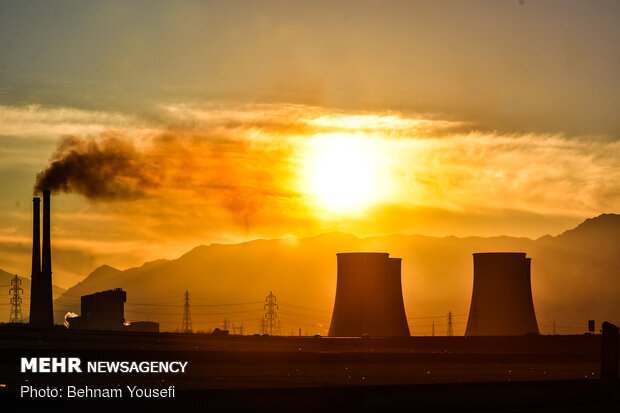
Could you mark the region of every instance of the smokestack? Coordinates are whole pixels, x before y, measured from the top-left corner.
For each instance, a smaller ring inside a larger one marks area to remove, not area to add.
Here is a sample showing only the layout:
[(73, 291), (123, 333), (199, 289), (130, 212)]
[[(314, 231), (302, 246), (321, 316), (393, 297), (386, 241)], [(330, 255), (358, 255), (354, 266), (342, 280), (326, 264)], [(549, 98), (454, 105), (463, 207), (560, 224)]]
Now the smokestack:
[(51, 256), (50, 233), (50, 190), (43, 190), (43, 232), (42, 255), (42, 264), (36, 293), (31, 298), (36, 301), (30, 303), (35, 306), (35, 313), (31, 320), (31, 324), (36, 327), (49, 328), (53, 327), (54, 323), (53, 318), (52, 283)]
[(329, 333), (330, 337), (358, 337), (363, 335), (388, 337), (403, 336), (410, 336), (405, 313), (401, 286), (400, 259), (390, 259), (388, 253), (338, 253), (337, 258), (337, 265), (338, 271), (336, 297)]
[(530, 271), (531, 259), (526, 257), (526, 253), (474, 253), (474, 283), (470, 311), (465, 336), (498, 336), (521, 335), (530, 333), (539, 334), (534, 308), (531, 287), (531, 276)]
[(43, 234), (42, 257), (42, 274), (48, 274), (51, 278), (51, 256), (50, 233), (50, 190), (43, 190)]
[(33, 236), (32, 259), (31, 287), (30, 308), (30, 324), (34, 325), (38, 324), (39, 319), (40, 287), (41, 262), (40, 237), (40, 197), (33, 197)]

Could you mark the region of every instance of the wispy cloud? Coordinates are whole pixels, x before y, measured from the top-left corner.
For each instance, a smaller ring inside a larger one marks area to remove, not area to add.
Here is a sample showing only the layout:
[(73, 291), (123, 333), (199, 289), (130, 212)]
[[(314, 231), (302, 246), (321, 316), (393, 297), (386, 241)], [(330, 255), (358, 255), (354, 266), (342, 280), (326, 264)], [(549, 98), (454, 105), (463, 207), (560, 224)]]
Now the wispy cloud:
[[(58, 143), (39, 179), (38, 188), (50, 187), (58, 192), (74, 193), (57, 220), (62, 236), (74, 243), (86, 234), (102, 239), (103, 244), (95, 246), (86, 242), (75, 246), (96, 254), (111, 247), (115, 238), (150, 246), (165, 244), (169, 251), (182, 252), (171, 244), (186, 246), (196, 243), (288, 234), (306, 235), (322, 231), (338, 230), (364, 234), (395, 232), (426, 232), (431, 224), (415, 217), (424, 216), (448, 233), (463, 233), (467, 217), (496, 216), (518, 216), (521, 224), (529, 221), (525, 217), (584, 217), (620, 210), (620, 142), (588, 136), (568, 138), (559, 134), (505, 134), (475, 129), (475, 125), (431, 115), (394, 112), (353, 112), (289, 104), (172, 104), (159, 106), (141, 116), (60, 108), (0, 106), (0, 134), (13, 136), (13, 153), (23, 139), (25, 148), (34, 136)], [(362, 215), (328, 214), (319, 209), (306, 177), (313, 139), (345, 135), (354, 146), (357, 139), (372, 142), (372, 152), (378, 159), (376, 172), (384, 191)], [(70, 217), (107, 216), (105, 228), (96, 228), (97, 222)], [(440, 223), (442, 215), (452, 223), (448, 228)], [(10, 236), (24, 236), (28, 234), (10, 232)], [(85, 204), (76, 195), (88, 199)]]

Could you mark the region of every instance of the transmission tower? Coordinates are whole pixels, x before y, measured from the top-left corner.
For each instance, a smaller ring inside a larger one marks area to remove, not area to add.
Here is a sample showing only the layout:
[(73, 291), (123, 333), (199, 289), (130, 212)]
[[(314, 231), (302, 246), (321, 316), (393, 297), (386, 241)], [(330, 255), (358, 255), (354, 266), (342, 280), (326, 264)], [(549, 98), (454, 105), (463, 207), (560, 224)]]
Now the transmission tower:
[(453, 336), (453, 322), (451, 310), (448, 314), (447, 323), (447, 336)]
[(275, 310), (279, 309), (278, 308), (278, 304), (276, 302), (276, 295), (275, 297), (270, 290), (270, 294), (266, 298), (266, 304), (264, 304), (264, 308), (266, 311), (264, 321), (264, 330), (266, 334), (273, 335), (277, 332), (279, 326), (276, 322), (277, 314)]
[(192, 331), (192, 324), (190, 310), (190, 305), (189, 292), (187, 289), (184, 295), (184, 311), (182, 324), (181, 331), (184, 333), (191, 333)]
[(12, 295), (10, 300), (11, 308), (9, 320), (9, 323), (23, 323), (23, 318), (21, 308), (22, 299), (20, 296), (20, 290), (22, 294), (24, 290), (20, 287), (22, 282), (16, 274), (15, 276), (11, 281), (11, 287), (8, 293)]

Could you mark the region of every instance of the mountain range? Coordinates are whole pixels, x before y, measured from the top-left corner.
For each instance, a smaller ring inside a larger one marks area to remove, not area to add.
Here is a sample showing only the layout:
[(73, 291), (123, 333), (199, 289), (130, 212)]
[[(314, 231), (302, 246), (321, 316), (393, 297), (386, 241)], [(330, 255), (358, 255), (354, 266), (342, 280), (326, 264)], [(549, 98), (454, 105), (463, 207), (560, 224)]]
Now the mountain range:
[(620, 214), (602, 214), (556, 236), (545, 236), (535, 240), (505, 236), (495, 237), (434, 237), (419, 235), (393, 235), (362, 238), (350, 234), (330, 233), (308, 238), (260, 239), (239, 244), (198, 246), (177, 259), (155, 261), (122, 271), (106, 265), (100, 267), (55, 300), (55, 318), (60, 323), (68, 310), (79, 314), (79, 296), (113, 288), (122, 288), (127, 292), (126, 319), (159, 321), (163, 331), (179, 329), (183, 314), (184, 294), (188, 290), (194, 331), (243, 325), (246, 333), (259, 331), (265, 298), (272, 290), (278, 301), (278, 316), (282, 333), (297, 332), (300, 327), (306, 332), (326, 334), (336, 289), (336, 252), (379, 251), (403, 258), (402, 281), (405, 306), (413, 334), (430, 334), (434, 322), (437, 334), (445, 333), (447, 314), (451, 311), (455, 334), (463, 333), (468, 313), (473, 281), (473, 252), (526, 252), (532, 259), (532, 287), (535, 307), (541, 332), (551, 333), (555, 324), (556, 333), (579, 333), (585, 331), (587, 320), (620, 322)]

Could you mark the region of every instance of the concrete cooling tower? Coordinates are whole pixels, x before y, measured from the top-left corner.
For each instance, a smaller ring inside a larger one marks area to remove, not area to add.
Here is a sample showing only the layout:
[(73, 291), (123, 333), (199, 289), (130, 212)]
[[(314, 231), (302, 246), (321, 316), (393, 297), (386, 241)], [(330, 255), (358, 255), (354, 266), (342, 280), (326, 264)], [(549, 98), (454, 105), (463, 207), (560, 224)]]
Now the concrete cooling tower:
[(472, 299), (465, 336), (499, 336), (522, 335), (530, 333), (539, 334), (533, 303), (531, 287), (530, 267), (531, 259), (526, 257), (526, 253), (474, 253), (473, 257), (474, 261), (474, 281)]
[(337, 288), (335, 302), (329, 332), (329, 337), (358, 337), (363, 335), (388, 337), (405, 336), (410, 335), (403, 302), (401, 282), (401, 258), (390, 258), (388, 253), (338, 253), (337, 258)]

